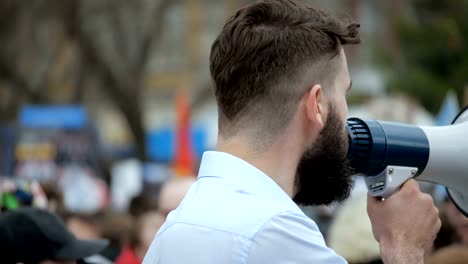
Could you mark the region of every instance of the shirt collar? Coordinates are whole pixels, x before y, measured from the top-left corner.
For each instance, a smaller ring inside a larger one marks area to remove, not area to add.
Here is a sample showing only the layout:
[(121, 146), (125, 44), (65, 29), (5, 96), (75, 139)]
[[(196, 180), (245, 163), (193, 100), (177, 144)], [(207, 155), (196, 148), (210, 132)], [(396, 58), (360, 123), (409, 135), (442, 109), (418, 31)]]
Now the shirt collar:
[(283, 202), (288, 201), (294, 204), (292, 200), (288, 195), (276, 182), (263, 172), (248, 162), (230, 154), (224, 152), (212, 151), (208, 151), (203, 154), (203, 156), (200, 167), (198, 178), (213, 177), (221, 178), (242, 188), (247, 192)]

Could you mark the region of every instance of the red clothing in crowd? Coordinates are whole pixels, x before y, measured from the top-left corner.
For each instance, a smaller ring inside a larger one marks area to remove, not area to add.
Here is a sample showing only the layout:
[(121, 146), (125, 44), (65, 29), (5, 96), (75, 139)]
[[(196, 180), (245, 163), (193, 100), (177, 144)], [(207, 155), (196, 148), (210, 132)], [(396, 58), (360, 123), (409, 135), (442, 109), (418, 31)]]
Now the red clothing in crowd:
[(133, 250), (129, 247), (125, 247), (119, 257), (117, 259), (115, 263), (118, 264), (141, 264), (142, 262), (135, 254)]

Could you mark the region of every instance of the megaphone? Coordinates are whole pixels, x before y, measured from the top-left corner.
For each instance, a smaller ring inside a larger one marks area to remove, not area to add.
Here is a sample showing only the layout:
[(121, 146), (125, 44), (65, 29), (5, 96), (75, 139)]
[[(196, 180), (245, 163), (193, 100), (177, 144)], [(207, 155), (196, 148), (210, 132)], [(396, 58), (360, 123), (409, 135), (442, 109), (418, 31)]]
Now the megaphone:
[(349, 138), (348, 158), (356, 174), (364, 176), (367, 188), (370, 194), (377, 197), (388, 197), (397, 190), (403, 183), (412, 178), (422, 181), (440, 184), (446, 187), (449, 196), (459, 210), (468, 218), (468, 106), (460, 112), (450, 126), (421, 126), (373, 120), (365, 120), (357, 118), (348, 118), (346, 126)]

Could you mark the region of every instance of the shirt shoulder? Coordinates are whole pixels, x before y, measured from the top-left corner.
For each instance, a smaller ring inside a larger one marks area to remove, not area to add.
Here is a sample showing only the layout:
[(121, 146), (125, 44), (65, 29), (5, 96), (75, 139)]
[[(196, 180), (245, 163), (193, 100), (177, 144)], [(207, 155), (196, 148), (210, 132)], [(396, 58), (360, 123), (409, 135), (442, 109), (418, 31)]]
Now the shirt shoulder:
[(280, 200), (273, 200), (269, 198), (258, 195), (256, 193), (237, 186), (234, 184), (220, 184), (222, 180), (210, 179), (199, 179), (192, 187), (178, 208), (170, 214), (165, 224), (161, 229), (160, 232), (180, 224), (186, 224), (194, 226), (204, 227), (222, 231), (245, 237), (249, 239), (253, 237), (258, 230), (268, 221), (274, 216), (282, 212), (296, 212), (296, 214), (302, 213), (298, 206), (293, 203), (290, 199)]
[(261, 227), (252, 239), (252, 242), (248, 254), (247, 263), (251, 264), (268, 263), (292, 263), (345, 264), (346, 262), (343, 258), (335, 253), (332, 249), (328, 248), (323, 237), (315, 223), (305, 215), (294, 211), (288, 211), (279, 213), (275, 215)]

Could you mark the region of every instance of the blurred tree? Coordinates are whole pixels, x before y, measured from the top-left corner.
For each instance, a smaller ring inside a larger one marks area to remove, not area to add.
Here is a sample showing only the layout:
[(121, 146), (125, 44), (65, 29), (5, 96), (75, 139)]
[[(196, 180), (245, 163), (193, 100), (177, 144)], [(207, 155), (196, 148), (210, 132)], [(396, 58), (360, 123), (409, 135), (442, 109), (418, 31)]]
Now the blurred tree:
[(17, 110), (22, 103), (80, 103), (84, 95), (87, 81), (97, 81), (98, 85), (116, 106), (124, 117), (133, 136), (138, 157), (143, 160), (147, 158), (145, 145), (145, 130), (142, 110), (140, 105), (145, 76), (152, 50), (156, 48), (163, 29), (165, 14), (174, 0), (67, 0), (12, 1), (0, 1), (0, 95), (9, 100), (0, 100), (0, 108), (10, 116), (0, 116), (1, 120), (12, 120), (16, 115)]
[(468, 0), (441, 1), (435, 0), (413, 0), (408, 2), (411, 12), (406, 14), (401, 8), (394, 8), (390, 19), (393, 30), (392, 36), (398, 38), (392, 42), (398, 47), (390, 47), (383, 45), (386, 49), (379, 49), (380, 57), (384, 63), (388, 80), (387, 87), (389, 92), (404, 92), (419, 100), (424, 107), (433, 113), (437, 113), (448, 90), (454, 90), (462, 103), (463, 91), (468, 82), (468, 35)]
[(147, 0), (130, 1), (124, 0), (74, 0), (68, 6), (68, 12), (63, 12), (70, 34), (78, 43), (82, 54), (92, 70), (103, 84), (102, 86), (123, 115), (133, 135), (138, 157), (143, 160), (147, 160), (145, 130), (142, 110), (140, 105), (147, 63), (150, 57), (151, 51), (157, 44), (163, 29), (164, 15), (174, 1), (168, 0), (151, 1)]
[[(62, 23), (56, 9), (52, 8), (47, 1), (35, 1), (31, 2), (19, 1), (1, 1), (0, 8), (0, 87), (4, 96), (0, 104), (3, 111), (0, 116), (1, 120), (14, 120), (18, 109), (22, 103), (31, 103), (35, 104), (48, 103), (63, 103), (80, 100), (81, 93), (78, 88), (85, 75), (81, 70), (79, 57), (74, 55), (74, 47), (67, 39)], [(62, 93), (53, 92), (60, 86)]]

